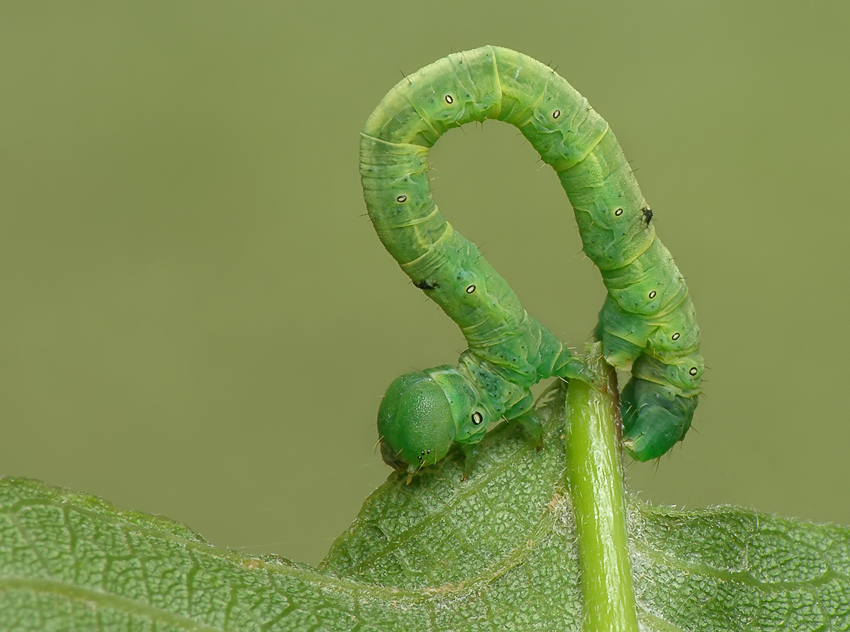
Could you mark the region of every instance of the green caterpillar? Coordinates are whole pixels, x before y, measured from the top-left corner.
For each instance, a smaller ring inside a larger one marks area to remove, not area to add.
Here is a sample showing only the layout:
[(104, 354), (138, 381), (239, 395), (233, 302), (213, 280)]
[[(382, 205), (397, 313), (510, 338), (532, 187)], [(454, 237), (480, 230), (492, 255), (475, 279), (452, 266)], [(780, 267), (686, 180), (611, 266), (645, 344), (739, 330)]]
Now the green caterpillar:
[(488, 46), (448, 56), (403, 79), (389, 92), (368, 119), (361, 134), (361, 177), (367, 209), (379, 238), (407, 275), (458, 324), (469, 345), (457, 366), (443, 366), (401, 376), (391, 384), (379, 407), (378, 424), (383, 459), (390, 465), (411, 471), (442, 460), (454, 440), (468, 449), (483, 437), (488, 425), (499, 418), (518, 419), (532, 427), (530, 386), (547, 376), (588, 379), (585, 365), (567, 351), (556, 337), (525, 312), (514, 292), (472, 245), (443, 218), (431, 195), (427, 171), (428, 150), (445, 131), (468, 122), (495, 118), (516, 126), (557, 174), (572, 204), (586, 254), (600, 270), (608, 295), (600, 313), (596, 334), (609, 364), (633, 373), (621, 396), (624, 448), (641, 462), (661, 456), (685, 435), (691, 424), (704, 369), (694, 309), (685, 284), (668, 251), (656, 237), (651, 212), (609, 126), (567, 82), (548, 67), (520, 53), (504, 48)]

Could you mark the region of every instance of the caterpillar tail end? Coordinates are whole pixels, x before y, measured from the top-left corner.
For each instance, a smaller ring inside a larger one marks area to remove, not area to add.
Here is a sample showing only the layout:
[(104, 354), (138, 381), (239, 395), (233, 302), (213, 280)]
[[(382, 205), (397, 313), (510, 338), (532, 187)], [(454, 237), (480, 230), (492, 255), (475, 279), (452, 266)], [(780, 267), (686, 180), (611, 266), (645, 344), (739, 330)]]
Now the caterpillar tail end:
[(621, 408), (623, 420), (623, 447), (630, 456), (636, 460), (643, 462), (658, 458), (668, 452), (675, 444), (683, 439), (690, 427), (698, 401), (697, 396), (685, 397), (677, 394), (668, 387), (657, 383), (633, 377), (628, 383), (621, 394)]

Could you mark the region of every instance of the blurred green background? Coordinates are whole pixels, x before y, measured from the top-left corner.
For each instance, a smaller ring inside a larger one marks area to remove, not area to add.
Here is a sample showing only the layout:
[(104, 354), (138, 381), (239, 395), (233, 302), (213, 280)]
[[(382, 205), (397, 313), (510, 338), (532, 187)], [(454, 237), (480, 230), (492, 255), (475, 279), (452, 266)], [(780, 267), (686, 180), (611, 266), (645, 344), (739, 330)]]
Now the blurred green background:
[[(425, 3), (159, 2), (0, 3), (0, 473), (32, 477), (105, 497), (122, 506), (169, 515), (220, 545), (316, 563), (389, 471), (376, 451), (375, 411), (388, 382), (406, 370), (455, 361), (464, 344), (455, 326), (408, 281), (375, 237), (362, 202), (357, 169), (358, 131), (384, 94), (403, 75), (452, 52), (494, 42), (553, 64), (611, 124), (635, 168), (661, 237), (686, 276), (697, 308), (709, 370), (693, 433), (658, 464), (630, 464), (632, 486), (651, 501), (694, 507), (727, 502), (818, 521), (850, 522), (849, 427), (842, 393), (847, 384), (848, 230), (850, 3), (458, 3), (439, 0)], [(447, 134), (433, 150), (435, 196), (448, 219), (482, 248), (538, 319), (576, 346), (586, 340), (604, 296), (597, 272), (583, 256), (569, 206), (556, 178), (514, 128), (494, 122)]]

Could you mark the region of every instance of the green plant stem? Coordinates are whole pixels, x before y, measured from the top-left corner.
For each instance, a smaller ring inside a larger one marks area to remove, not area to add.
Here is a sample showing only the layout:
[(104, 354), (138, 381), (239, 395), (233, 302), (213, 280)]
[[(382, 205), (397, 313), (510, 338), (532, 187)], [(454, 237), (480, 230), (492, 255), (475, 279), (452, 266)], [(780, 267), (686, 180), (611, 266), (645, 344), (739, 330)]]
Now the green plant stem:
[(623, 475), (618, 444), (618, 400), (615, 371), (601, 358), (601, 344), (594, 342), (587, 345), (589, 367), (607, 382), (608, 388), (604, 392), (577, 380), (572, 380), (569, 386), (566, 409), (566, 474), (577, 530), (584, 613), (584, 632), (637, 632), (638, 628), (630, 563), (623, 489)]

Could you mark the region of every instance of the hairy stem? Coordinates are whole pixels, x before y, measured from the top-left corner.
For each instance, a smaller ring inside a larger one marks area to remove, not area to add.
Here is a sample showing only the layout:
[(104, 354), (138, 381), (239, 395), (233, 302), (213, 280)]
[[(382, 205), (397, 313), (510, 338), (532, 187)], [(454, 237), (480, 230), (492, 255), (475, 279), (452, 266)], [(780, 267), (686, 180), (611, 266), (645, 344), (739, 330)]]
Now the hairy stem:
[(594, 342), (587, 345), (588, 366), (604, 379), (608, 386), (604, 392), (578, 380), (572, 380), (569, 386), (566, 409), (566, 429), (567, 485), (570, 492), (577, 530), (584, 612), (584, 632), (637, 632), (638, 628), (629, 555), (623, 485), (623, 476), (619, 447), (619, 418), (616, 373), (601, 357), (601, 343)]

